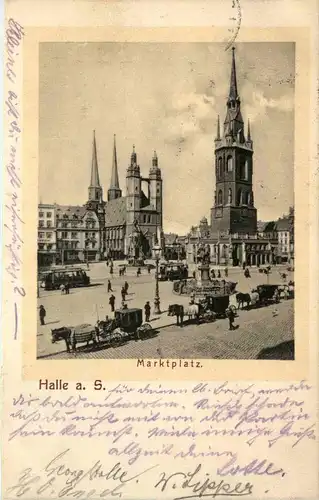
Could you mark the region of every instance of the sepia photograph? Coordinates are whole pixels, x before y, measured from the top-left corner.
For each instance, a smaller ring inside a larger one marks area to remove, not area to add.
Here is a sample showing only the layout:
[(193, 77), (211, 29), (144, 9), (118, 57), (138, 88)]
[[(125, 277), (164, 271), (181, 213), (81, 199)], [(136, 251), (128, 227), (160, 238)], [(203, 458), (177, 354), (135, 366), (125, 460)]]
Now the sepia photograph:
[(39, 46), (39, 152), (37, 262), (37, 359), (51, 360), (86, 359), (136, 359), (139, 366), (146, 366), (146, 359), (161, 359), (295, 360), (294, 331), (295, 263), (294, 252), (295, 42), (241, 42), (227, 48), (225, 43), (165, 42), (42, 42)]

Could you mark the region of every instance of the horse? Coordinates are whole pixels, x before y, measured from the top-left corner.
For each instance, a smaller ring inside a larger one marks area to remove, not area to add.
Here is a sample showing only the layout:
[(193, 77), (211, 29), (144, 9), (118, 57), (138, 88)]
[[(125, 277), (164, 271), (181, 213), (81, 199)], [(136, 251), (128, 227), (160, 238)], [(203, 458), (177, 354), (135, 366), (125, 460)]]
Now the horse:
[(60, 340), (64, 340), (66, 345), (67, 352), (70, 352), (71, 340), (71, 328), (67, 327), (61, 327), (63, 328), (51, 329), (51, 342), (54, 343)]
[(97, 333), (94, 327), (88, 332), (83, 333), (79, 332), (78, 333), (74, 327), (63, 327), (56, 329), (51, 329), (51, 342), (54, 343), (59, 340), (64, 340), (66, 345), (67, 352), (70, 352), (70, 348), (72, 345), (72, 350), (76, 352), (76, 343), (87, 342), (87, 347), (92, 339), (93, 344), (97, 346)]
[(169, 305), (168, 310), (168, 316), (176, 316), (176, 324), (182, 327), (183, 326), (184, 312), (184, 307), (183, 305), (173, 304), (174, 305)]
[(201, 305), (193, 303), (195, 304), (189, 304), (184, 311), (185, 313), (185, 315), (187, 315), (189, 320), (191, 320), (196, 319), (198, 323), (199, 321), (200, 310), (200, 306)]
[(236, 294), (236, 299), (238, 306), (238, 308), (239, 310), (241, 305), (243, 310), (245, 302), (247, 306), (247, 309), (250, 305), (251, 301), (251, 297), (249, 293), (242, 293), (240, 292)]
[(257, 359), (280, 360), (294, 360), (295, 357), (294, 352), (294, 340), (283, 342), (275, 346), (270, 347), (262, 349), (257, 356)]

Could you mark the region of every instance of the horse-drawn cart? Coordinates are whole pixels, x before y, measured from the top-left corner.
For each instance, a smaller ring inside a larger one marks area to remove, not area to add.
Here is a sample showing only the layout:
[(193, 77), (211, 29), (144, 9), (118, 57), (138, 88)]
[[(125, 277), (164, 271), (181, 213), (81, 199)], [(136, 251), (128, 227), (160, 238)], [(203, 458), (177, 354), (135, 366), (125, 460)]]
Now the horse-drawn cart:
[(142, 309), (136, 308), (123, 308), (115, 311), (114, 319), (108, 319), (104, 321), (99, 321), (97, 325), (99, 336), (103, 341), (108, 341), (111, 345), (121, 343), (125, 340), (129, 340), (133, 339), (135, 340), (147, 338), (152, 334), (153, 330), (150, 324), (146, 323), (143, 324), (143, 314)]
[(259, 296), (259, 303), (262, 305), (267, 305), (267, 304), (275, 302), (275, 303), (279, 302), (279, 300), (278, 285), (262, 284), (264, 285), (259, 285), (255, 288)]
[(202, 300), (202, 304), (206, 312), (210, 312), (214, 314), (216, 318), (225, 318), (226, 316), (226, 310), (228, 309), (230, 300), (228, 294), (226, 295), (208, 295)]
[(94, 347), (102, 346), (109, 347), (116, 347), (130, 340), (142, 340), (153, 336), (153, 330), (150, 324), (146, 323), (143, 324), (143, 314), (142, 309), (134, 308), (124, 308), (115, 311), (114, 319), (110, 319), (106, 318), (106, 320), (97, 322), (96, 326), (88, 324), (79, 325), (74, 327), (65, 327), (51, 330), (52, 340), (52, 344), (60, 340), (65, 340), (67, 350), (69, 353), (71, 347), (74, 352), (77, 344), (86, 342), (88, 347), (91, 340)]

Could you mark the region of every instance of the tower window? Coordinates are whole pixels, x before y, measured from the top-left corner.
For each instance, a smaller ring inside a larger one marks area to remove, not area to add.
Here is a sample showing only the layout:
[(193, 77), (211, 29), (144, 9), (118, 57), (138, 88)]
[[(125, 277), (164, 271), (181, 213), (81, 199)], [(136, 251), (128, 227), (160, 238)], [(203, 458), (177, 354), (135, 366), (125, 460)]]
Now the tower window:
[(228, 156), (227, 159), (227, 172), (232, 172), (233, 168), (233, 161), (232, 156)]
[(230, 187), (228, 190), (228, 204), (232, 204), (232, 190)]
[(238, 206), (242, 205), (242, 191), (240, 188), (237, 193), (237, 204)]
[(222, 190), (219, 190), (218, 195), (218, 205), (222, 205), (223, 203), (223, 195)]
[(217, 175), (219, 179), (222, 178), (222, 173), (223, 169), (222, 158), (219, 158), (218, 161), (218, 168)]
[(249, 203), (249, 193), (247, 192), (245, 193), (244, 194), (244, 199), (243, 203), (246, 205), (250, 204)]

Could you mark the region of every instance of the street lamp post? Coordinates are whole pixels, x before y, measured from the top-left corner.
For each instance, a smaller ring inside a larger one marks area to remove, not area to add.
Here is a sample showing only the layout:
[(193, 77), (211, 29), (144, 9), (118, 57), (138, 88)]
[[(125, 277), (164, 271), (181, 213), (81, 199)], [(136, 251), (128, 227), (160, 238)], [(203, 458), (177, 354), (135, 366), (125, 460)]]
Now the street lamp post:
[(153, 250), (154, 250), (156, 265), (156, 271), (155, 275), (156, 283), (155, 287), (154, 308), (154, 314), (161, 314), (160, 306), (159, 287), (159, 282), (158, 278), (159, 270), (159, 262), (161, 249), (160, 246), (155, 246)]

